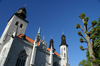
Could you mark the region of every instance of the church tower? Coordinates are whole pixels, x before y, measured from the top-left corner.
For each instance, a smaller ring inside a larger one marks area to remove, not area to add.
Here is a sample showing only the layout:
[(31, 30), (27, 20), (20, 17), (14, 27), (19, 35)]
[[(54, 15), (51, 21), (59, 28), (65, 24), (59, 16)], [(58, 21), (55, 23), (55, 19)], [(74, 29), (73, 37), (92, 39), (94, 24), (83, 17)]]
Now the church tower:
[(69, 66), (68, 59), (68, 45), (66, 43), (66, 38), (64, 34), (62, 34), (61, 40), (60, 49), (61, 61), (61, 66)]
[(16, 32), (17, 35), (21, 34), (20, 33), (24, 34), (27, 26), (28, 21), (25, 20), (26, 16), (26, 12), (27, 13), (25, 8), (23, 8), (25, 7), (21, 8), (12, 16), (8, 22), (8, 23), (1, 37), (0, 41), (0, 45), (1, 45), (5, 42), (9, 40), (11, 35), (14, 33), (12, 32)]

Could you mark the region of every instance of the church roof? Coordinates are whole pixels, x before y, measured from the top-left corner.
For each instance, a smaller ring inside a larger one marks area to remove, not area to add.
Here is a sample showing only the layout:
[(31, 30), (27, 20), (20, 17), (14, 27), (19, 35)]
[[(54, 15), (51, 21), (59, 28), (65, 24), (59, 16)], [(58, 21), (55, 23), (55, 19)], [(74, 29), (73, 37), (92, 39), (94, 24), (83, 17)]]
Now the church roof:
[[(32, 39), (26, 36), (25, 39), (26, 40), (31, 43), (34, 44), (35, 41)], [(19, 34), (18, 37), (21, 38), (25, 35), (22, 34)], [(56, 54), (58, 56), (59, 56), (61, 55), (56, 52), (53, 53)], [(47, 47), (47, 51), (51, 52), (50, 51), (50, 48)], [(38, 47), (40, 45), (39, 41), (38, 43)]]
[[(26, 40), (33, 44), (35, 41), (32, 39), (26, 36), (25, 40)], [(23, 37), (21, 36), (25, 36), (23, 34), (19, 34), (18, 37), (21, 38)], [(39, 42), (38, 45), (39, 47)]]

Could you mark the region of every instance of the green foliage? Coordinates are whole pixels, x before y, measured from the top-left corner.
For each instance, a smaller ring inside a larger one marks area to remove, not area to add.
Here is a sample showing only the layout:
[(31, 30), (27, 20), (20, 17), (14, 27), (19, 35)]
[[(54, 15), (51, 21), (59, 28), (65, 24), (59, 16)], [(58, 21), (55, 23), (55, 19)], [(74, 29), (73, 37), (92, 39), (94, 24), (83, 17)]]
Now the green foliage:
[(82, 23), (87, 26), (87, 22)]
[(83, 46), (80, 46), (80, 48), (83, 52), (84, 50)]
[(90, 61), (88, 61), (84, 59), (77, 65), (82, 66), (91, 66), (91, 65)]
[(96, 60), (92, 60), (93, 65), (94, 64), (97, 64), (97, 61)]
[(81, 32), (79, 31), (78, 30), (78, 35), (81, 36), (82, 36)]
[(85, 13), (80, 13), (82, 14), (78, 16), (82, 19), (85, 18)]
[(96, 35), (92, 35), (94, 36), (91, 36), (91, 39), (94, 41), (96, 37)]
[(83, 43), (83, 39), (81, 38), (80, 37), (80, 42)]
[(97, 23), (97, 21), (95, 20), (91, 22), (92, 26), (95, 26)]
[(90, 61), (94, 58), (89, 56), (88, 60), (89, 59)]
[(95, 53), (92, 54), (95, 55)]
[(76, 27), (76, 29), (80, 28), (80, 24), (77, 24)]
[(96, 31), (97, 30), (99, 33), (100, 31), (100, 27), (97, 27)]
[(99, 20), (96, 25), (96, 27), (100, 27), (100, 15), (98, 19), (99, 19)]
[(85, 19), (84, 17), (84, 21), (88, 22), (89, 18), (90, 17), (86, 17)]

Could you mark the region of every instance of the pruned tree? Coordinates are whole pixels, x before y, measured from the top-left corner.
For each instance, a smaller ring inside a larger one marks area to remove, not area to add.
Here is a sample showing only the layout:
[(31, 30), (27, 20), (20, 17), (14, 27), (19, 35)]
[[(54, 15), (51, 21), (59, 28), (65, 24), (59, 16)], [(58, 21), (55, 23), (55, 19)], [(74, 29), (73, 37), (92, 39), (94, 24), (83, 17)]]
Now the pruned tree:
[(84, 59), (77, 65), (82, 66), (91, 66), (90, 62), (87, 60)]
[[(96, 45), (100, 46), (98, 45), (100, 42), (100, 41), (95, 43), (94, 42), (95, 38), (96, 40), (96, 34), (97, 36), (100, 31), (100, 27), (98, 27), (95, 29), (94, 27), (97, 23), (97, 21), (95, 20), (91, 22), (92, 25), (88, 28), (87, 29), (87, 25), (89, 18), (90, 17), (85, 17), (85, 14), (84, 13), (80, 13), (82, 14), (78, 16), (82, 19), (82, 21), (84, 26), (84, 30), (80, 25), (81, 24), (77, 24), (76, 26), (77, 30), (79, 27), (83, 32), (85, 34), (85, 38), (82, 34), (80, 30), (78, 33), (78, 35), (81, 36), (80, 41), (82, 44), (83, 42), (87, 43), (88, 47), (87, 48), (83, 48), (83, 46), (80, 46), (80, 49), (83, 50), (87, 50), (88, 48), (89, 54), (89, 59), (91, 62), (91, 66), (99, 66), (97, 62), (96, 63), (96, 58), (94, 54), (95, 50), (94, 52), (94, 46), (98, 46)], [(89, 32), (89, 30), (90, 30), (90, 31)]]

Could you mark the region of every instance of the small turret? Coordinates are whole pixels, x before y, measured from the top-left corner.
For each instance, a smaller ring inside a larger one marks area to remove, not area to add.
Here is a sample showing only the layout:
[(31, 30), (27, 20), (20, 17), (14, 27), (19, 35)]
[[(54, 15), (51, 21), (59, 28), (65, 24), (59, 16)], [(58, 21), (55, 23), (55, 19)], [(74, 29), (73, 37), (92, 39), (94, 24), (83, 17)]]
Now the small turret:
[(53, 55), (55, 50), (53, 44), (53, 43), (54, 42), (52, 38), (50, 41), (49, 49), (50, 47), (50, 59), (49, 60), (50, 66), (53, 66)]
[(54, 42), (52, 38), (50, 41), (49, 49), (50, 48), (52, 47), (53, 49), (53, 53), (55, 51), (53, 43)]
[(27, 18), (26, 17), (26, 12), (27, 14), (25, 7), (23, 7), (21, 8), (14, 14), (23, 19)]

